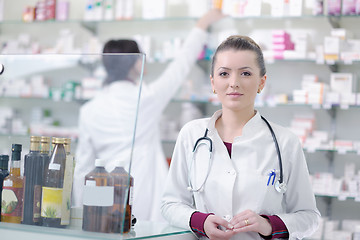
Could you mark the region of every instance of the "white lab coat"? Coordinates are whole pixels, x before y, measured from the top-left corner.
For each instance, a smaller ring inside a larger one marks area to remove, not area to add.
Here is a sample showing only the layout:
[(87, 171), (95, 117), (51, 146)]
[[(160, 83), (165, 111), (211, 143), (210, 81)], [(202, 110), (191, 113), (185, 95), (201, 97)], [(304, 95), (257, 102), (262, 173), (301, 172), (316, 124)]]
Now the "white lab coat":
[[(139, 112), (136, 131), (137, 135), (132, 159), (131, 174), (134, 178), (133, 207), (133, 213), (138, 220), (163, 220), (160, 211), (160, 203), (168, 168), (162, 148), (159, 130), (159, 122), (163, 111), (182, 83), (193, 66), (204, 46), (207, 36), (206, 31), (194, 27), (185, 41), (182, 48), (160, 77), (142, 88)], [(98, 96), (84, 105), (80, 110), (79, 123), (79, 141), (76, 153), (76, 164), (74, 176), (73, 201), (74, 206), (82, 206), (82, 192), (85, 175), (93, 169), (96, 157), (106, 160), (106, 169), (111, 172), (115, 166), (117, 160), (121, 160), (128, 170), (134, 127), (136, 107), (139, 87), (127, 81), (117, 81), (104, 88)]]
[[(231, 159), (226, 148), (215, 127), (215, 122), (222, 114), (220, 109), (210, 118), (195, 120), (188, 123), (180, 131), (173, 154), (172, 161), (162, 202), (162, 214), (171, 224), (181, 227), (190, 229), (189, 225), (190, 217), (195, 210), (206, 213), (213, 213), (228, 220), (237, 214), (247, 209), (254, 210), (257, 214), (278, 215), (283, 221), (287, 227), (290, 235), (290, 239), (300, 239), (311, 235), (317, 228), (320, 214), (317, 209), (315, 199), (310, 182), (306, 163), (300, 142), (296, 136), (288, 130), (274, 123), (270, 123), (276, 135), (282, 156), (284, 179), (288, 187), (286, 194), (281, 194), (275, 190), (273, 185), (267, 186), (270, 170), (279, 170), (279, 163), (274, 143), (270, 131), (258, 112), (254, 117), (247, 122), (242, 131), (242, 135), (235, 138), (232, 147)], [(203, 144), (199, 146), (194, 160), (192, 163), (192, 150), (197, 139), (203, 136), (207, 127), (209, 130), (208, 135), (213, 141), (213, 160), (207, 180), (202, 191), (193, 193), (187, 190), (189, 183), (189, 173), (193, 189), (197, 189), (202, 185), (207, 174), (209, 163), (209, 154), (208, 145)], [(238, 233), (231, 239), (261, 239), (258, 233)]]

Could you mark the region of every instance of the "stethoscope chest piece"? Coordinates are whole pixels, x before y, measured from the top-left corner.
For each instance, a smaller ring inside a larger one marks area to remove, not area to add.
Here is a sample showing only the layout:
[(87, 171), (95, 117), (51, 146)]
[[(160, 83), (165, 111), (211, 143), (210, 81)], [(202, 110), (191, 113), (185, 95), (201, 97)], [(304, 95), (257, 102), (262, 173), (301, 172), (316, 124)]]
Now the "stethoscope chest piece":
[(0, 76), (4, 71), (4, 65), (0, 63)]
[(287, 191), (287, 187), (286, 183), (282, 182), (281, 184), (280, 181), (276, 181), (275, 186), (274, 186), (277, 192), (279, 192), (279, 193), (283, 194)]

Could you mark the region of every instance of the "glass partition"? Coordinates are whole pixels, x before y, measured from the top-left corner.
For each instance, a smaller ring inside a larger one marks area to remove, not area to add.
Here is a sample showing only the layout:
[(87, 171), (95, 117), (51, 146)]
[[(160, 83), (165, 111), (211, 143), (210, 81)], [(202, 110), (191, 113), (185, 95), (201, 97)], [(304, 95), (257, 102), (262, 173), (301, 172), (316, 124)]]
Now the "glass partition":
[[(148, 137), (144, 132), (136, 133), (145, 58), (145, 54), (108, 54), (94, 55), (0, 55), (0, 155), (0, 173), (10, 173), (3, 181), (1, 217), (0, 229), (36, 233), (93, 238), (116, 239), (119, 235), (126, 238), (151, 237), (184, 233), (186, 230), (174, 228), (164, 223), (158, 224), (148, 221), (136, 220), (133, 210), (134, 197), (133, 192), (137, 182), (146, 181), (137, 175), (133, 177), (132, 161), (135, 153), (138, 161), (146, 161), (146, 153), (141, 153), (141, 140)], [(148, 199), (134, 201), (147, 207)], [(134, 167), (139, 168), (142, 162), (138, 162)]]

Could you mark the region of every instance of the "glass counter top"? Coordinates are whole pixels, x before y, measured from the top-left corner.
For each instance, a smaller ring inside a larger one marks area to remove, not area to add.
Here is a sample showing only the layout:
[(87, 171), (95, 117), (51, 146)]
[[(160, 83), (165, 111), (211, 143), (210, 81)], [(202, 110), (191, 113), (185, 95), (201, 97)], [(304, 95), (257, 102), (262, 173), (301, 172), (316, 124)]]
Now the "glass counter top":
[(40, 236), (43, 234), (48, 234), (61, 236), (66, 237), (77, 237), (85, 239), (147, 239), (163, 237), (170, 236), (174, 236), (183, 234), (187, 234), (191, 235), (190, 231), (185, 229), (179, 228), (172, 226), (165, 222), (159, 222), (142, 221), (136, 223), (130, 232), (122, 235), (118, 234), (106, 233), (88, 232), (81, 230), (81, 226), (77, 227), (71, 227), (67, 229), (49, 228), (50, 227), (34, 226), (26, 225), (22, 224), (0, 223), (0, 233), (3, 230), (21, 231), (25, 233), (36, 233)]

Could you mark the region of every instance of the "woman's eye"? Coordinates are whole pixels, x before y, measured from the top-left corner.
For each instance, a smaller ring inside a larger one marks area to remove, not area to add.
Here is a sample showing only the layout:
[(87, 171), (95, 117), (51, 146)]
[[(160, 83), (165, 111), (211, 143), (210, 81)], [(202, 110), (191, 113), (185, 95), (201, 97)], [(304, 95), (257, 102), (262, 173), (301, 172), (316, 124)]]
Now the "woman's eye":
[(226, 76), (229, 75), (225, 72), (220, 72), (219, 76)]
[(251, 76), (251, 73), (249, 72), (242, 72), (241, 75), (246, 76)]

